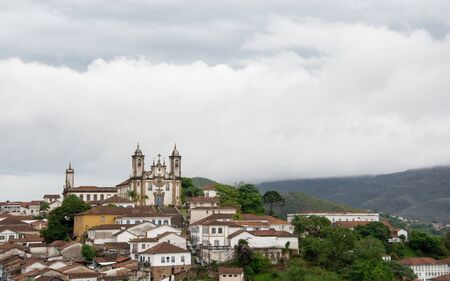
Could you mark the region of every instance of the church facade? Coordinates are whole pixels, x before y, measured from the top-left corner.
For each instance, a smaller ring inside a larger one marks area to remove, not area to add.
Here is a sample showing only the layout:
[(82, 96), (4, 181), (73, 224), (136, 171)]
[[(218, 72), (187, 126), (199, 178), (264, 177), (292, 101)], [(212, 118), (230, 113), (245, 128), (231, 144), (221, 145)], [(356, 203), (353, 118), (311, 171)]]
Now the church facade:
[(172, 205), (178, 206), (181, 205), (181, 156), (175, 145), (174, 149), (169, 157), (169, 164), (167, 167), (165, 160), (161, 160), (161, 156), (159, 153), (157, 161), (153, 160), (149, 170), (145, 170), (145, 157), (138, 145), (136, 150), (132, 157), (132, 170), (130, 178), (117, 185), (118, 191), (118, 195), (125, 198), (130, 198), (130, 194), (134, 193), (135, 198), (140, 204), (145, 205), (165, 206)]
[(129, 178), (121, 183), (113, 187), (83, 186), (74, 186), (74, 176), (75, 172), (71, 165), (66, 170), (66, 179), (63, 192), (64, 196), (71, 194), (78, 196), (83, 200), (92, 204), (98, 204), (102, 201), (114, 196), (118, 196), (136, 201), (139, 205), (146, 206), (168, 206), (170, 205), (177, 206), (181, 205), (181, 155), (175, 146), (169, 157), (169, 166), (166, 162), (159, 153), (157, 160), (153, 160), (149, 170), (145, 170), (145, 156), (138, 146), (131, 158), (131, 173)]

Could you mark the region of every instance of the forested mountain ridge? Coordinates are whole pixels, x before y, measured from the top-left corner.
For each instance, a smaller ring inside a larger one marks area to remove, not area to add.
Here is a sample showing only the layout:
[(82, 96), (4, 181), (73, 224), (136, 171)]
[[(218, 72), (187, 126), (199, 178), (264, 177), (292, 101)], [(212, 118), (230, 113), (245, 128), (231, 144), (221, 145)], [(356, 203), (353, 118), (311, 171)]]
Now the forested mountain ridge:
[(372, 176), (365, 176), (306, 179), (267, 182), (257, 185), (262, 191), (271, 190), (276, 190), (280, 192), (305, 192), (311, 195), (322, 199), (345, 204), (362, 209), (371, 209), (428, 222), (436, 221), (450, 224), (450, 166), (423, 169), (409, 170), (402, 172)]

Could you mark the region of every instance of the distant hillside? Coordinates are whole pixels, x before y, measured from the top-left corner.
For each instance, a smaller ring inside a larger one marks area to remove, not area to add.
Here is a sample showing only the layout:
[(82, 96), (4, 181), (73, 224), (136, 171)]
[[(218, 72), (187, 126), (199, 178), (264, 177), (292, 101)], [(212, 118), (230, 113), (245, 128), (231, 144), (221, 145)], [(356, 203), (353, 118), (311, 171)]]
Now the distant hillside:
[[(316, 210), (321, 211), (360, 211), (360, 209), (354, 208), (344, 204), (340, 204), (317, 198), (302, 192), (292, 192), (288, 193), (282, 193), (282, 195), (285, 199), (285, 205), (282, 207), (274, 208), (274, 213), (279, 216), (286, 217), (286, 213), (292, 213), (300, 211)], [(191, 178), (194, 185), (198, 187), (202, 187), (211, 184), (218, 184), (218, 182), (207, 178), (201, 177), (195, 177)]]
[(194, 186), (198, 187), (202, 188), (201, 187), (212, 184), (214, 184), (218, 183), (210, 179), (201, 177), (194, 177), (192, 178), (191, 178), (194, 185)]
[(274, 208), (274, 213), (281, 217), (286, 217), (286, 214), (291, 213), (295, 213), (301, 211), (319, 211), (328, 212), (337, 211), (341, 212), (348, 211), (361, 211), (361, 209), (354, 208), (350, 206), (343, 204), (336, 203), (314, 197), (303, 192), (291, 192), (287, 193), (281, 193), (285, 200), (285, 206), (281, 207)]
[(366, 176), (335, 178), (304, 179), (284, 181), (268, 182), (259, 185), (260, 190), (277, 190), (281, 192), (296, 192), (301, 191), (326, 200), (347, 204), (358, 208), (378, 210), (388, 213), (429, 222), (437, 221), (446, 223), (450, 223), (450, 167), (437, 167), (426, 169), (410, 170), (403, 172), (374, 176)]

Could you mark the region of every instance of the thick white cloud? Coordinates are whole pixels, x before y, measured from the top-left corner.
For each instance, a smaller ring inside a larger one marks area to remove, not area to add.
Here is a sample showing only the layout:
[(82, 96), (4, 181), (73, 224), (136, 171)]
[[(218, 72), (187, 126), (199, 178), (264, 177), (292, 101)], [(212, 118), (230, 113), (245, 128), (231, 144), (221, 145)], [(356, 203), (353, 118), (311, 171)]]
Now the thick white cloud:
[(233, 64), (179, 63), (152, 62), (149, 58), (117, 58), (110, 60), (95, 60), (83, 71), (13, 58), (0, 60), (0, 172), (0, 184), (3, 191), (0, 199), (20, 199), (40, 196), (44, 192), (60, 192), (66, 163), (71, 160), (75, 166), (77, 184), (113, 185), (127, 177), (130, 169), (130, 156), (139, 141), (149, 161), (158, 153), (168, 154), (176, 141), (183, 156), (183, 171), (186, 176), (205, 176), (230, 183), (242, 180), (254, 182), (271, 179), (376, 173), (449, 163), (450, 155), (450, 79), (450, 36), (437, 38), (420, 29), (403, 32), (375, 24), (335, 22), (313, 19), (295, 19), (277, 16), (270, 18), (264, 28), (246, 37), (239, 48), (255, 55), (233, 60)]

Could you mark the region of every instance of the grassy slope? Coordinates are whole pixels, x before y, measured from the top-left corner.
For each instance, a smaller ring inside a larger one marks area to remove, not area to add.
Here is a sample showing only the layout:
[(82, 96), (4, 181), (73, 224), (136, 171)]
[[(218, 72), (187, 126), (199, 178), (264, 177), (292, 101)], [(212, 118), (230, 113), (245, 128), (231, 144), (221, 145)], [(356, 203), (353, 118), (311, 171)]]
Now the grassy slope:
[(362, 211), (359, 209), (343, 204), (336, 203), (314, 197), (303, 192), (291, 192), (289, 193), (283, 193), (282, 195), (285, 199), (285, 206), (281, 207), (274, 208), (274, 213), (281, 217), (285, 217), (287, 213), (295, 213), (301, 211)]
[(194, 186), (198, 187), (202, 188), (201, 187), (211, 184), (215, 184), (218, 183), (210, 179), (202, 177), (194, 177), (192, 178), (191, 178), (194, 185)]

